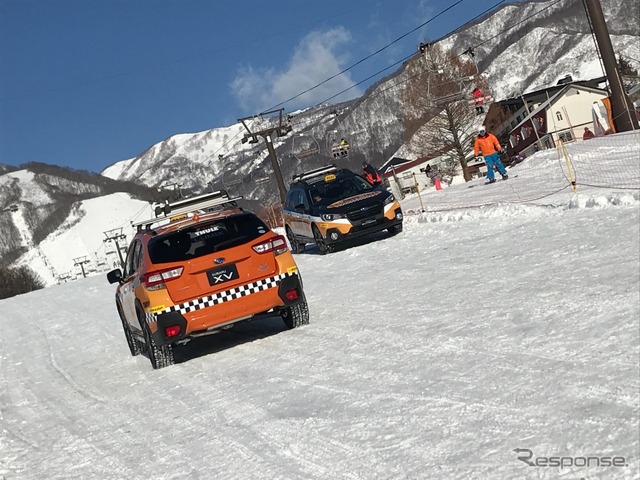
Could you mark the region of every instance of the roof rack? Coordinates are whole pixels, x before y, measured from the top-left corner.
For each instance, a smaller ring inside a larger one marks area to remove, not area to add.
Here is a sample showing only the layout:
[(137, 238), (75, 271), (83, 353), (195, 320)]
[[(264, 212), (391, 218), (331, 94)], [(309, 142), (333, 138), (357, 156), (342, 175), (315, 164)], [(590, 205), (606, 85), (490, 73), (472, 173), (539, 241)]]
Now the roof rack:
[(230, 198), (225, 190), (218, 191), (180, 200), (172, 203), (167, 203), (155, 207), (155, 218), (137, 222), (132, 222), (132, 226), (139, 231), (143, 229), (149, 229), (152, 225), (179, 215), (187, 214), (202, 210), (209, 210), (217, 206), (221, 206), (224, 208), (237, 208), (237, 200), (242, 199), (242, 196)]
[(293, 176), (293, 182), (303, 181), (314, 177), (323, 175), (327, 173), (339, 170), (335, 164), (331, 164), (320, 168), (301, 173), (302, 174), (297, 174)]

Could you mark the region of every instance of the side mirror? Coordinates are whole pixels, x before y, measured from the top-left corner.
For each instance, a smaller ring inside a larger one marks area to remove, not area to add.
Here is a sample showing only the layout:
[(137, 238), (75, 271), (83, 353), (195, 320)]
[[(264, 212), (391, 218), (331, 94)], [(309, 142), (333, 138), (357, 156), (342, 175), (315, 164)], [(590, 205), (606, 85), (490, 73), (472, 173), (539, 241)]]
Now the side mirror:
[(110, 284), (116, 283), (120, 283), (121, 282), (123, 278), (121, 269), (118, 268), (107, 273), (107, 278)]

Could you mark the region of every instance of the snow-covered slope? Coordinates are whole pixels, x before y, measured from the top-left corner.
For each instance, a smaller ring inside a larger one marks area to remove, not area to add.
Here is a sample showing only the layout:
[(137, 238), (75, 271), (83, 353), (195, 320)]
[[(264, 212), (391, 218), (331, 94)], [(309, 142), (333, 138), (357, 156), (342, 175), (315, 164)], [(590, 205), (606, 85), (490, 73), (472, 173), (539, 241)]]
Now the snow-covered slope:
[(43, 164), (29, 164), (22, 169), (6, 171), (0, 175), (0, 267), (23, 265), (31, 267), (48, 286), (81, 273), (74, 259), (91, 261), (82, 265), (89, 272), (112, 265), (117, 255), (112, 245), (102, 242), (106, 237), (103, 232), (124, 226), (130, 234), (129, 218), (134, 218), (138, 212), (151, 215), (148, 201), (133, 199), (138, 198), (153, 199), (153, 193), (148, 188), (135, 184), (114, 181), (100, 175)]
[[(114, 230), (121, 233), (126, 237), (119, 240), (120, 247), (127, 247), (132, 237), (131, 221), (142, 220), (153, 216), (149, 203), (131, 198), (130, 194), (122, 193), (108, 195), (83, 201), (76, 204), (62, 225), (35, 247), (31, 248), (16, 261), (15, 265), (27, 265), (40, 276), (46, 285), (52, 285), (65, 281), (75, 280), (84, 274), (91, 275), (119, 267), (119, 258), (114, 242), (105, 242), (107, 232)], [(16, 217), (21, 216), (19, 211), (11, 214)]]
[[(7, 480), (74, 479), (272, 479), (303, 480), (640, 478), (639, 402), (640, 398), (640, 198), (637, 135), (618, 135), (586, 142), (597, 163), (593, 171), (578, 163), (581, 182), (589, 180), (600, 188), (579, 183), (574, 196), (554, 151), (540, 152), (509, 171), (511, 179), (488, 186), (480, 180), (403, 199), (405, 231), (394, 237), (380, 237), (324, 257), (309, 245), (307, 254), (296, 255), (310, 308), (310, 325), (287, 332), (279, 319), (247, 324), (186, 345), (179, 353), (180, 364), (155, 372), (145, 357), (130, 357), (113, 302), (114, 287), (101, 275), (0, 301), (0, 477)], [(621, 171), (636, 188), (614, 189), (603, 186)], [(571, 152), (582, 162), (588, 152)], [(107, 208), (97, 203), (85, 208)]]

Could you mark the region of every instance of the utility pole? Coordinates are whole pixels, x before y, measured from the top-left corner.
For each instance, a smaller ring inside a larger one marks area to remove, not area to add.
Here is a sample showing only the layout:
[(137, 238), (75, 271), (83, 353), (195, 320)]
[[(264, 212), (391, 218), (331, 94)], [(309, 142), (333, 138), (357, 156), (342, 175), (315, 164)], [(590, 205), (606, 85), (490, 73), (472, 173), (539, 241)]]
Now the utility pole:
[(113, 242), (115, 243), (116, 248), (120, 261), (122, 269), (125, 264), (124, 260), (122, 256), (121, 248), (118, 242), (121, 241), (126, 241), (126, 236), (122, 232), (122, 227), (103, 232), (106, 237), (103, 241), (104, 243)]
[(611, 91), (611, 106), (613, 119), (616, 132), (631, 131), (637, 129), (637, 122), (635, 112), (629, 99), (624, 89), (620, 75), (617, 66), (615, 55), (607, 27), (601, 7), (600, 0), (584, 0), (600, 53), (604, 66), (606, 74)]
[(282, 114), (285, 109), (277, 109), (259, 114), (260, 117), (275, 113), (279, 113), (278, 117), (278, 121), (276, 125), (253, 133), (245, 121), (255, 117), (247, 117), (238, 119), (243, 125), (247, 131), (242, 140), (243, 144), (247, 142), (252, 143), (257, 143), (259, 136), (263, 138), (267, 144), (270, 158), (278, 185), (281, 203), (284, 203), (286, 195), (286, 189), (273, 144), (272, 134), (274, 133), (279, 137), (283, 137), (292, 131), (292, 126), (288, 123), (284, 123)]
[(81, 257), (78, 257), (73, 259), (74, 263), (74, 266), (80, 266), (84, 278), (86, 278), (86, 273), (84, 267), (84, 265), (90, 263), (90, 260), (85, 256)]

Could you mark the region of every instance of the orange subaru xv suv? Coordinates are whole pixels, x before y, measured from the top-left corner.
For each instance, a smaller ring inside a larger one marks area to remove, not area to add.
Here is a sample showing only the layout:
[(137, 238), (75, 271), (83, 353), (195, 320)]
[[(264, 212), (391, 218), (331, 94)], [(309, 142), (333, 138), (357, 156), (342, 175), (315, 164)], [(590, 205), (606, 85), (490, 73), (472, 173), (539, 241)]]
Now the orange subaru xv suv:
[(133, 224), (138, 229), (129, 247), (123, 271), (119, 268), (106, 275), (110, 283), (117, 283), (116, 304), (131, 355), (146, 353), (155, 369), (174, 364), (174, 347), (198, 337), (218, 332), (242, 321), (280, 316), (289, 329), (309, 323), (309, 312), (299, 271), (284, 237), (272, 231), (258, 216), (237, 206), (238, 198), (230, 199), (224, 190), (165, 205), (156, 209), (157, 218)]

